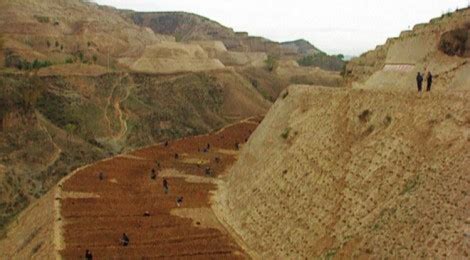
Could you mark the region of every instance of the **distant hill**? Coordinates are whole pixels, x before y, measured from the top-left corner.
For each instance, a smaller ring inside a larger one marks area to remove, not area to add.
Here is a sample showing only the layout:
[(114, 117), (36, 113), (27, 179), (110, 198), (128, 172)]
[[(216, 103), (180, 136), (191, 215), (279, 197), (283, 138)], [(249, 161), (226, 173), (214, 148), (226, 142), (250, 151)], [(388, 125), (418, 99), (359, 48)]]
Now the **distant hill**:
[[(135, 12), (127, 10), (121, 12), (130, 19), (137, 25), (151, 28), (155, 33), (170, 36), (174, 36), (177, 41), (187, 42), (196, 41), (221, 41), (229, 51), (244, 52), (263, 52), (272, 55), (290, 59), (299, 60), (305, 57), (318, 55), (324, 53), (309, 42), (303, 39), (287, 42), (280, 43), (261, 37), (251, 36), (245, 32), (238, 32), (219, 23), (202, 16), (190, 13), (180, 12)], [(334, 56), (322, 56), (321, 60), (316, 57), (316, 61), (313, 65), (327, 70), (340, 71), (344, 65), (343, 61)]]
[(294, 55), (299, 55), (299, 54), (304, 56), (309, 55), (315, 55), (323, 52), (317, 48), (312, 44), (306, 40), (302, 39), (286, 42), (281, 43), (281, 44), (286, 50), (291, 51), (290, 53)]
[(254, 52), (266, 52), (272, 54), (282, 54), (282, 47), (279, 43), (260, 37), (251, 36), (245, 32), (236, 32), (232, 29), (222, 25), (205, 17), (191, 13), (179, 12), (135, 12), (127, 10), (121, 12), (138, 25), (151, 28), (156, 33), (175, 37), (177, 41), (190, 41), (213, 40), (222, 41), (229, 51)]

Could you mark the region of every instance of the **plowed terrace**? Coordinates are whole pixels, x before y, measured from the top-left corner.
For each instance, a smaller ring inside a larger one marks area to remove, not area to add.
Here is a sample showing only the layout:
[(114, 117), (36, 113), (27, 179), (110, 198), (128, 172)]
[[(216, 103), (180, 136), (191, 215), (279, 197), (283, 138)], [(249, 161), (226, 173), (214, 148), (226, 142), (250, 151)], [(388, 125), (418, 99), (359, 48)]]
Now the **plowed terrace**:
[[(188, 138), (148, 148), (100, 162), (82, 169), (60, 184), (61, 242), (60, 254), (66, 259), (75, 259), (83, 256), (86, 249), (92, 250), (93, 256), (100, 259), (121, 258), (136, 258), (141, 259), (163, 257), (189, 258), (194, 259), (245, 259), (247, 255), (218, 220), (210, 208), (210, 196), (217, 186), (218, 178), (235, 161), (239, 144), (245, 143), (258, 124), (258, 119), (250, 119), (235, 125), (230, 126), (214, 134)], [(124, 232), (129, 236), (130, 244), (126, 248), (120, 245), (119, 240)], [(169, 193), (165, 194), (162, 183), (165, 178), (169, 185)], [(183, 202), (179, 208), (176, 201), (179, 196), (183, 197)], [(153, 168), (158, 176), (154, 179), (151, 178)], [(205, 171), (210, 167), (210, 175)]]

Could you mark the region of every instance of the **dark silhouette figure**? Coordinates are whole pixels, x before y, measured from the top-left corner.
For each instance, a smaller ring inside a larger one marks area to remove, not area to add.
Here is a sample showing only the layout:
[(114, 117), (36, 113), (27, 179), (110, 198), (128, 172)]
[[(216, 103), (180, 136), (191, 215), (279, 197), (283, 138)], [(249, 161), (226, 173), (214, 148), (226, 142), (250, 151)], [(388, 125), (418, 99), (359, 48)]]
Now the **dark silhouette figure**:
[(429, 92), (431, 91), (431, 89), (433, 81), (433, 74), (432, 76), (431, 72), (428, 72), (427, 76), (426, 77), (427, 83), (427, 87), (426, 91)]
[(150, 217), (150, 212), (149, 211), (145, 211), (144, 213), (144, 217)]
[(93, 258), (93, 256), (90, 250), (87, 249), (85, 253), (85, 259), (88, 260), (92, 260)]
[(155, 169), (152, 169), (151, 172), (150, 177), (153, 181), (154, 180), (158, 177), (157, 176)]
[(418, 93), (421, 93), (422, 91), (422, 84), (424, 79), (423, 78), (423, 77), (419, 71), (416, 78), (418, 90)]
[(105, 176), (103, 172), (101, 172), (100, 171), (99, 176), (100, 181), (103, 181), (105, 178)]
[(128, 245), (130, 242), (130, 240), (126, 233), (123, 233), (122, 238), (120, 240), (122, 246), (128, 246)]
[(212, 171), (210, 167), (207, 167), (205, 170), (205, 175), (208, 176), (212, 176)]
[(165, 147), (168, 147), (169, 146), (169, 142), (167, 140), (164, 144)]
[(176, 202), (178, 207), (180, 207), (183, 202), (183, 197), (181, 196), (179, 197), (177, 197)]
[(169, 190), (169, 185), (167, 180), (165, 179), (163, 179), (163, 185), (164, 193), (167, 194), (168, 194)]
[(215, 157), (215, 161), (218, 165), (220, 162), (220, 158), (219, 157)]
[(179, 154), (177, 153), (175, 153), (174, 157), (175, 159), (179, 159)]

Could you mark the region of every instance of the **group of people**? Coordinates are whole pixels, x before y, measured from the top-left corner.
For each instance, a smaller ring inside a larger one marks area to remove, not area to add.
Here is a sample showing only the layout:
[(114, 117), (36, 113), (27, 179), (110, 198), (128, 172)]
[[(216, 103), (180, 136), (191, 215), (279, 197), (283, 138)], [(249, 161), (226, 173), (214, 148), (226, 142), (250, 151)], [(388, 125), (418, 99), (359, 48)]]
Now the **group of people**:
[[(124, 232), (119, 240), (120, 245), (125, 247), (129, 245), (130, 241), (129, 236)], [(162, 184), (164, 193), (167, 194), (169, 193), (169, 183), (167, 179), (163, 177)], [(158, 171), (153, 167), (150, 172), (150, 176), (149, 176), (151, 180), (156, 180), (158, 176)], [(89, 260), (93, 260), (93, 255), (91, 251), (87, 249), (85, 252), (85, 259)], [(183, 197), (179, 195), (176, 199), (176, 204), (179, 208), (183, 203)], [(102, 181), (106, 179), (105, 173), (99, 171), (98, 176), (99, 180)], [(208, 166), (205, 170), (205, 174), (211, 176), (213, 173), (212, 169)], [(207, 144), (202, 151), (207, 152), (211, 149), (211, 145)], [(217, 164), (221, 162), (221, 160), (218, 156), (214, 159)], [(150, 212), (146, 211), (144, 214), (144, 217), (150, 217)], [(178, 153), (174, 153), (174, 157), (176, 160), (180, 157)], [(161, 168), (160, 162), (156, 161), (157, 168)], [(169, 142), (165, 142), (164, 144), (165, 148), (169, 146)], [(239, 143), (236, 143), (236, 148), (239, 149)]]
[(416, 79), (417, 83), (418, 93), (420, 96), (423, 90), (422, 87), (423, 87), (424, 75), (426, 78), (426, 84), (427, 82), (426, 92), (430, 93), (433, 81), (433, 76), (431, 72), (429, 70), (427, 73), (421, 74), (421, 72), (418, 72)]

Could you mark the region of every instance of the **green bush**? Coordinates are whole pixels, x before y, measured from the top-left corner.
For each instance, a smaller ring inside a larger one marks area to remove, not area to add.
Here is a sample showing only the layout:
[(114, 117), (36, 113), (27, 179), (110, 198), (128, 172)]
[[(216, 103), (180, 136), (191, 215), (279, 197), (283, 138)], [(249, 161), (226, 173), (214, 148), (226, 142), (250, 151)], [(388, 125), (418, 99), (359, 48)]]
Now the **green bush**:
[(283, 139), (287, 139), (289, 136), (291, 129), (292, 128), (288, 127), (286, 128), (285, 128), (281, 135), (281, 136)]
[(20, 70), (27, 70), (38, 69), (51, 66), (53, 63), (47, 60), (43, 61), (37, 60), (37, 59), (32, 62), (30, 62), (26, 59), (22, 59), (19, 55), (10, 51), (6, 51), (5, 63), (6, 67), (10, 67), (19, 69)]
[(266, 60), (265, 59), (265, 64), (268, 71), (272, 72), (273, 71), (278, 67), (279, 59), (277, 56), (269, 55), (268, 56)]
[(336, 71), (340, 71), (343, 69), (345, 62), (340, 58), (345, 56), (340, 55), (336, 56), (331, 56), (324, 53), (320, 53), (318, 54), (306, 56), (298, 60), (298, 64), (302, 66), (309, 66), (318, 67), (327, 70)]
[(34, 17), (38, 22), (43, 23), (48, 23), (50, 22), (50, 18), (46, 16), (41, 16), (35, 15)]

